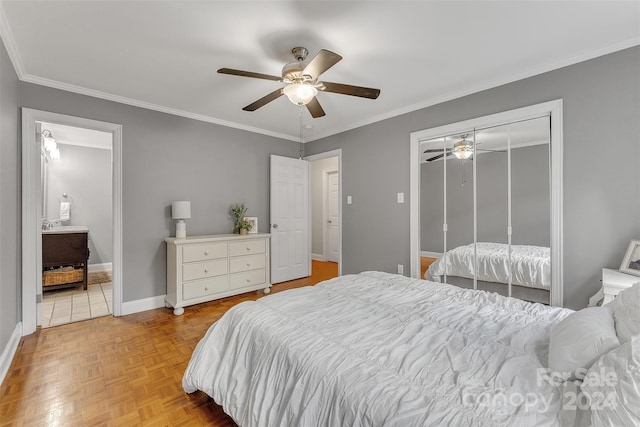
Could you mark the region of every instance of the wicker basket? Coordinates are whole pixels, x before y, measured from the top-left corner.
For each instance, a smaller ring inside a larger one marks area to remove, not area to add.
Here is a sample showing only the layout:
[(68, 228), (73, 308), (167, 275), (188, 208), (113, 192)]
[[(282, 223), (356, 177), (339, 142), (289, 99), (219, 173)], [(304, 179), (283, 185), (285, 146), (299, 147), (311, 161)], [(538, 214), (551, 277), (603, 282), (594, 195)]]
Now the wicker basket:
[(78, 282), (83, 281), (84, 277), (84, 273), (83, 269), (75, 269), (70, 267), (68, 268), (62, 268), (43, 272), (43, 286), (64, 284)]

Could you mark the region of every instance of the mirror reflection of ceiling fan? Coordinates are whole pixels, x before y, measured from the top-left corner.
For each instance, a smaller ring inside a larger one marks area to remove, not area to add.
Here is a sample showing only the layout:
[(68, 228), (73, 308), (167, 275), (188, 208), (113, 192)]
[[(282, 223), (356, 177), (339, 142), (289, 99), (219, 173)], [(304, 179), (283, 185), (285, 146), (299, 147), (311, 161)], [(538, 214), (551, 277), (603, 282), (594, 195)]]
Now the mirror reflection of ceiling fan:
[(317, 118), (325, 115), (324, 111), (316, 97), (319, 91), (335, 93), (372, 99), (376, 99), (380, 93), (379, 89), (369, 88), (337, 83), (318, 81), (319, 76), (342, 59), (340, 55), (324, 49), (320, 50), (317, 55), (307, 62), (308, 49), (302, 47), (295, 47), (291, 51), (296, 61), (286, 64), (283, 68), (281, 77), (253, 72), (224, 68), (219, 69), (217, 73), (270, 80), (285, 83), (284, 87), (280, 88), (244, 107), (244, 111), (254, 111), (285, 94), (292, 103), (300, 106), (305, 105), (312, 117)]
[[(439, 149), (429, 149), (424, 151), (423, 153), (440, 153), (427, 159), (426, 162), (431, 162), (446, 157), (454, 156), (457, 159), (466, 160), (472, 157), (474, 150), (473, 145), (473, 141), (468, 140), (469, 134), (461, 135), (462, 139), (453, 144), (453, 148)], [(481, 143), (476, 143), (476, 151), (489, 152), (494, 152), (505, 151), (503, 150), (490, 150), (477, 148)]]

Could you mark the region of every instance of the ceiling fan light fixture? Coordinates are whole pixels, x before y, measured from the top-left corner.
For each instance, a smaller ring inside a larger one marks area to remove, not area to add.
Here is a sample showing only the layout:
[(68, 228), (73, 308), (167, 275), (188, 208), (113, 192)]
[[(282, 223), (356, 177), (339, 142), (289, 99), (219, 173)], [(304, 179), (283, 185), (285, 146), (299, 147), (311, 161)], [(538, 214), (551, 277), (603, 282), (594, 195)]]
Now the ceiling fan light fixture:
[(291, 83), (283, 88), (284, 93), (291, 102), (297, 105), (306, 105), (317, 95), (318, 91), (315, 87), (309, 84), (305, 83)]
[(452, 153), (456, 158), (462, 160), (466, 160), (470, 158), (473, 154), (473, 149), (471, 145), (467, 144), (467, 141), (463, 139), (463, 140), (455, 144), (453, 148)]

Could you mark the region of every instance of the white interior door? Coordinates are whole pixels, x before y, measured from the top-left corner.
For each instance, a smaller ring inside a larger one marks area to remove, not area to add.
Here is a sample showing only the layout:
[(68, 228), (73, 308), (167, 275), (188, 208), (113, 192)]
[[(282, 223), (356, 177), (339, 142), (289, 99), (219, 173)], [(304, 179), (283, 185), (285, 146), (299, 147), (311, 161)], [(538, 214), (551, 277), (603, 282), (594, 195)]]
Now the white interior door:
[(327, 259), (332, 262), (339, 262), (340, 256), (340, 226), (339, 203), (339, 176), (338, 171), (332, 171), (327, 174), (327, 192), (326, 196), (327, 216), (327, 237), (326, 242), (328, 250)]
[(309, 163), (304, 160), (271, 155), (270, 166), (270, 195), (271, 269), (271, 283), (277, 283), (309, 276), (311, 259), (310, 239), (309, 190)]

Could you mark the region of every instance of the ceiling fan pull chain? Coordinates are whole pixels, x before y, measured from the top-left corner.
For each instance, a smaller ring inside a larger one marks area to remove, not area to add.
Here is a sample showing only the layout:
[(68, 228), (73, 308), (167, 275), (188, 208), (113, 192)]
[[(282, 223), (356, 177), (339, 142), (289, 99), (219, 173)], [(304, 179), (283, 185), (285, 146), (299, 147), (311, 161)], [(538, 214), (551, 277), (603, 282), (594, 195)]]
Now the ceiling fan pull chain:
[(304, 156), (303, 131), (303, 105), (299, 105), (300, 116), (300, 120), (299, 118), (300, 126), (300, 142), (299, 155), (299, 159), (302, 160)]

